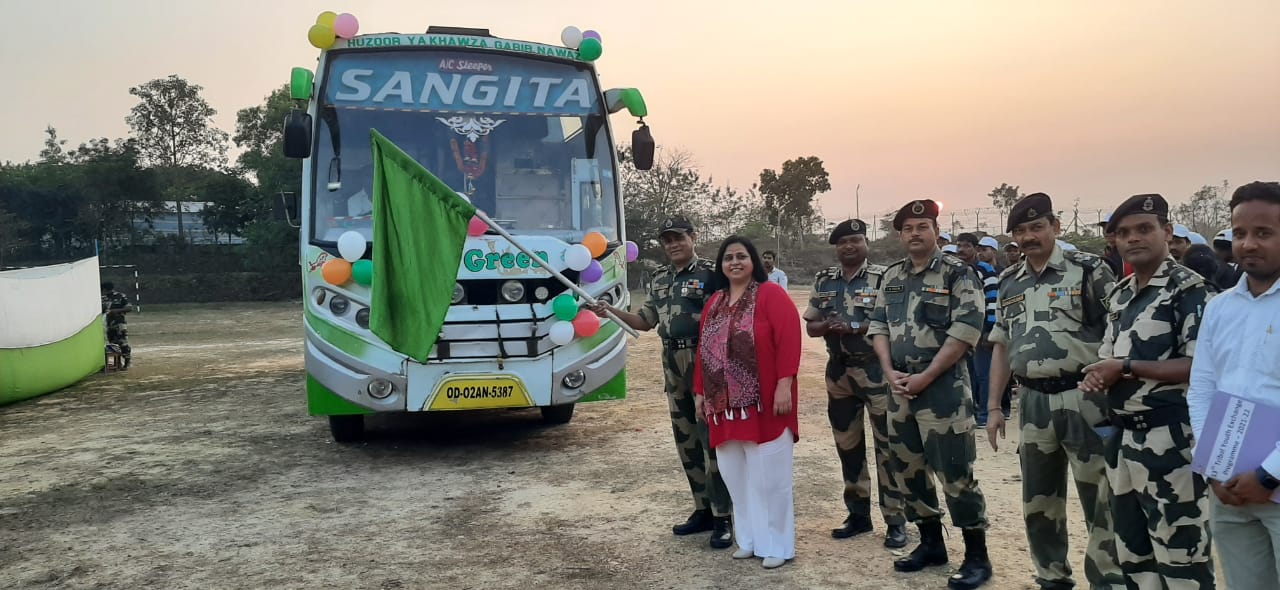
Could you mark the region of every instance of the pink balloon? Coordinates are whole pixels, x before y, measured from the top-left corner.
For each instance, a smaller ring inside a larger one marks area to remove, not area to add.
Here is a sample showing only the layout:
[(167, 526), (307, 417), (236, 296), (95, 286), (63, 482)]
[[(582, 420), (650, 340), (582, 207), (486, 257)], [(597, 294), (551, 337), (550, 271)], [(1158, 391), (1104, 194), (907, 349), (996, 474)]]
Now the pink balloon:
[(603, 276), (603, 269), (601, 264), (596, 260), (592, 260), (589, 264), (587, 268), (582, 271), (580, 276), (585, 283), (594, 283), (600, 280)]
[(634, 262), (638, 259), (639, 253), (638, 245), (632, 241), (628, 241), (626, 244), (626, 258), (627, 262)]
[(483, 235), (488, 231), (489, 227), (479, 216), (473, 216), (469, 223), (468, 230), (468, 236), (477, 237)]
[(349, 13), (341, 13), (335, 19), (333, 29), (337, 36), (344, 39), (349, 39), (353, 37), (357, 34), (359, 26), (357, 18)]
[(588, 30), (582, 33), (583, 39), (592, 38), (596, 39), (598, 41), (602, 41), (601, 35), (597, 32), (593, 30)]
[(599, 331), (601, 326), (600, 319), (592, 312), (588, 310), (582, 310), (579, 314), (573, 321), (575, 332), (579, 337), (589, 337), (595, 335)]

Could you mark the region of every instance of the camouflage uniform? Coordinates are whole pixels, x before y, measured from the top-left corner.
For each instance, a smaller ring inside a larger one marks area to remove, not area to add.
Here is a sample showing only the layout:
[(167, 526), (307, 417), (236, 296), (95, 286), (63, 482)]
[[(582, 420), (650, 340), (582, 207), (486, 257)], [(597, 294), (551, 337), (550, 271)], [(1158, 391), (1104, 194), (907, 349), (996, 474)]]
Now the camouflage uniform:
[[(870, 517), (871, 510), (869, 470), (866, 461), (866, 444), (864, 430), (864, 411), (869, 409), (874, 439), (874, 453), (877, 466), (878, 497), (885, 524), (904, 525), (903, 498), (891, 474), (887, 415), (890, 393), (881, 368), (871, 345), (864, 336), (828, 334), (824, 337), (829, 355), (825, 376), (828, 395), (828, 416), (834, 436), (845, 485), (843, 497), (849, 514)], [(866, 323), (876, 300), (876, 294), (885, 270), (882, 266), (864, 263), (851, 279), (845, 280), (841, 266), (836, 266), (817, 273), (804, 320), (819, 321), (834, 313), (844, 321)]]
[[(1188, 383), (1168, 383), (1136, 378), (1117, 381), (1107, 393), (1115, 424), (1122, 429), (1109, 443), (1107, 462), (1118, 557), (1130, 588), (1214, 588), (1215, 580), (1211, 552), (1207, 482), (1191, 469), (1193, 438), (1186, 399)], [(1099, 353), (1102, 358), (1125, 358), (1136, 361), (1157, 361), (1193, 357), (1199, 324), (1209, 296), (1202, 277), (1168, 258), (1144, 288), (1137, 291), (1135, 274), (1120, 281), (1111, 294), (1105, 335)]]
[[(131, 362), (131, 348), (128, 342), (128, 330), (126, 314), (111, 314), (106, 316), (107, 339), (108, 343), (113, 344), (119, 347), (126, 366)], [(111, 311), (130, 308), (130, 303), (128, 297), (115, 290), (101, 296), (102, 314)]]
[(1023, 514), (1031, 556), (1036, 569), (1036, 581), (1044, 588), (1072, 588), (1075, 584), (1068, 558), (1067, 503), (1067, 469), (1072, 472), (1089, 536), (1085, 557), (1085, 575), (1093, 588), (1123, 584), (1115, 553), (1114, 534), (1110, 526), (1103, 440), (1094, 427), (1105, 426), (1108, 419), (1104, 400), (1087, 396), (1077, 388), (1085, 367), (1097, 361), (1107, 311), (1105, 298), (1114, 283), (1114, 276), (1101, 258), (1087, 253), (1055, 248), (1042, 272), (1038, 276), (1025, 259), (1005, 270), (1000, 279), (997, 320), (989, 340), (1005, 346), (1013, 373), (1020, 383), (1020, 459), (1023, 493)]
[(663, 344), (664, 387), (668, 398), (671, 419), (677, 449), (691, 488), (696, 508), (700, 510), (710, 508), (714, 516), (730, 516), (731, 502), (726, 488), (717, 468), (714, 449), (709, 444), (707, 425), (696, 418), (693, 388), (693, 376), (701, 313), (706, 299), (710, 294), (708, 285), (715, 273), (714, 262), (696, 257), (689, 265), (681, 269), (665, 265), (654, 274), (645, 303), (638, 313), (649, 324), (656, 327)]
[[(937, 521), (942, 517), (932, 477), (939, 477), (954, 526), (966, 529), (986, 529), (985, 500), (972, 471), (976, 455), (973, 402), (966, 363), (960, 361), (911, 400), (891, 394), (889, 408), (889, 453), (900, 491), (904, 493), (906, 517), (912, 522)], [(913, 374), (925, 370), (949, 336), (972, 346), (979, 341), (984, 319), (984, 300), (975, 275), (959, 258), (937, 252), (923, 271), (916, 273), (909, 258), (887, 267), (880, 292), (870, 317), (869, 336), (888, 335), (894, 369)]]

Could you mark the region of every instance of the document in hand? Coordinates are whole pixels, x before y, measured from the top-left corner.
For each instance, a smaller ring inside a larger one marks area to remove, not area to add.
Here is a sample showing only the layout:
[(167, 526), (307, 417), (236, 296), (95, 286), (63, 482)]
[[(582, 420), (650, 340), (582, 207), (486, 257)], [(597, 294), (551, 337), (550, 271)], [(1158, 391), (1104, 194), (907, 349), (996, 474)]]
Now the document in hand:
[[(1255, 470), (1276, 447), (1280, 437), (1280, 430), (1276, 426), (1280, 421), (1280, 407), (1260, 404), (1220, 392), (1213, 398), (1201, 438), (1196, 444), (1192, 465), (1193, 470), (1208, 478), (1225, 481), (1238, 474)], [(1280, 503), (1280, 489), (1272, 497), (1273, 502)]]

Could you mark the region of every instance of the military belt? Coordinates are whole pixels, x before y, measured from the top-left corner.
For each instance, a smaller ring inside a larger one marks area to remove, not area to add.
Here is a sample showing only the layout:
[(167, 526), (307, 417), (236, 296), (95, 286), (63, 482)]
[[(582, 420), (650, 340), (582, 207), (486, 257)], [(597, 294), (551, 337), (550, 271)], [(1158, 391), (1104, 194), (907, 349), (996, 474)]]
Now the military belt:
[(663, 346), (671, 350), (693, 349), (697, 347), (698, 342), (698, 338), (668, 338), (663, 340)]
[(1188, 424), (1190, 420), (1188, 408), (1184, 406), (1168, 406), (1146, 411), (1128, 414), (1113, 414), (1111, 418), (1112, 425), (1121, 429), (1137, 431), (1145, 431), (1160, 427), (1181, 424)]
[(1017, 377), (1018, 382), (1025, 387), (1047, 394), (1056, 394), (1078, 388), (1080, 382), (1086, 377), (1081, 373), (1070, 374), (1057, 378), (1038, 379), (1022, 377)]

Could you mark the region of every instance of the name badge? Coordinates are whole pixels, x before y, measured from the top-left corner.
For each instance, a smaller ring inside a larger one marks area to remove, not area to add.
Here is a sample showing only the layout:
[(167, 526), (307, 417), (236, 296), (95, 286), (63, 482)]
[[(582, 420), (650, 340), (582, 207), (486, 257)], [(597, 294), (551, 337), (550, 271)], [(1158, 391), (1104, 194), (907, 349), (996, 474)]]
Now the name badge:
[(1019, 295), (1004, 299), (1001, 300), (1000, 304), (1001, 308), (1006, 307), (1022, 302), (1025, 298), (1025, 294), (1019, 294)]
[(892, 285), (883, 287), (883, 292), (888, 293), (901, 293), (905, 290), (903, 285)]

